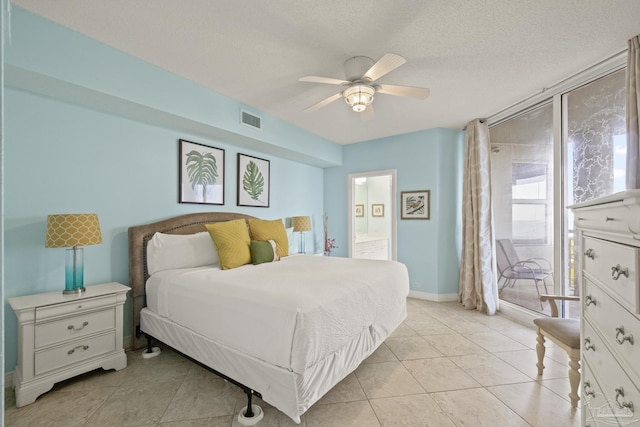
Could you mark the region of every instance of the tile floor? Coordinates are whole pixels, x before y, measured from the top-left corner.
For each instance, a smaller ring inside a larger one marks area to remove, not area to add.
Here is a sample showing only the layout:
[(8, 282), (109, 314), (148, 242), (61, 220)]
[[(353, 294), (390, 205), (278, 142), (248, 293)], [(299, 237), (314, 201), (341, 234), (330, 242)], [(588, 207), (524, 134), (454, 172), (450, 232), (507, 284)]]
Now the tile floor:
[[(547, 350), (546, 370), (542, 379), (537, 378), (534, 330), (499, 315), (490, 317), (474, 311), (464, 311), (458, 303), (438, 303), (408, 299), (408, 319), (357, 370), (342, 381), (304, 414), (300, 425), (305, 427), (392, 426), (431, 426), (442, 427), (465, 426), (579, 426), (580, 411), (572, 411), (568, 400), (567, 357), (561, 349), (552, 347)], [(246, 403), (246, 397), (239, 389), (166, 348), (160, 357), (142, 360), (138, 351), (128, 353), (128, 368), (117, 372), (99, 370), (56, 385), (53, 390), (43, 395), (34, 404), (16, 409), (12, 390), (6, 390), (5, 426), (165, 426), (178, 427), (215, 426), (238, 426), (237, 413)], [(296, 426), (289, 418), (257, 398), (255, 402), (263, 408), (265, 415), (259, 426)]]

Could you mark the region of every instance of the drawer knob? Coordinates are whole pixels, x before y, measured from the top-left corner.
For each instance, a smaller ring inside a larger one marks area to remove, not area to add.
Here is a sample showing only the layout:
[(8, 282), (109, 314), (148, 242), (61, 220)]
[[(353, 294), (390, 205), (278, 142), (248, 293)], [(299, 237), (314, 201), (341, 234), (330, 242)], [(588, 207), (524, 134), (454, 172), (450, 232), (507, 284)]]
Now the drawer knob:
[(616, 395), (615, 399), (617, 404), (620, 409), (627, 408), (631, 411), (632, 415), (634, 411), (634, 406), (632, 401), (626, 402), (624, 401), (620, 402), (619, 399), (620, 397), (624, 398), (624, 390), (622, 386), (620, 387), (615, 389)]
[(68, 355), (72, 355), (76, 350), (88, 350), (89, 348), (89, 346), (87, 345), (80, 345), (68, 351)]
[(593, 260), (594, 258), (595, 260), (595, 253), (593, 249), (590, 248), (586, 250), (584, 254), (585, 256)]
[(595, 344), (592, 344), (589, 337), (588, 337), (584, 339), (584, 349), (585, 351), (594, 350), (595, 352)]
[(629, 269), (625, 267), (621, 267), (619, 263), (615, 266), (611, 267), (612, 273), (612, 279), (614, 280), (618, 280), (621, 275), (624, 275), (627, 279), (629, 276)]
[[(628, 341), (632, 346), (633, 344), (633, 335), (625, 335), (624, 336), (625, 332), (623, 324), (622, 326), (616, 328), (616, 340), (618, 344), (622, 345), (626, 341)], [(622, 335), (622, 339), (619, 338), (619, 335)]]
[(88, 327), (89, 322), (88, 321), (84, 321), (86, 322), (83, 322), (82, 326), (78, 327), (76, 327), (73, 325), (68, 325), (67, 329), (70, 330), (78, 331), (84, 329), (87, 325)]
[(587, 295), (585, 299), (585, 304), (587, 307), (592, 304), (593, 304), (594, 306), (598, 304), (596, 304), (596, 299), (591, 296), (592, 295)]
[(605, 222), (615, 221), (614, 220), (614, 218), (610, 217), (607, 216), (605, 220)]
[(585, 381), (583, 385), (583, 389), (586, 396), (589, 396), (595, 398), (595, 393), (591, 388), (590, 383), (589, 381)]

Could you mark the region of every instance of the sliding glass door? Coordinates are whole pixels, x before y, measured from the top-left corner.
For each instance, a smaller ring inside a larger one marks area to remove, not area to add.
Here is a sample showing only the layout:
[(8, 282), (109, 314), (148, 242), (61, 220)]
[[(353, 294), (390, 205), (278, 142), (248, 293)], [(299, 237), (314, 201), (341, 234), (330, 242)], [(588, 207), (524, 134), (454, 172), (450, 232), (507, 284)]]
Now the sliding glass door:
[[(578, 295), (577, 273), (579, 266), (575, 265), (580, 248), (574, 237), (573, 217), (567, 206), (624, 190), (626, 147), (625, 102), (625, 70), (622, 69), (571, 90), (490, 127), (491, 145), (492, 192), (500, 300), (537, 312), (549, 314), (548, 305), (539, 303), (539, 295), (545, 293)], [(579, 303), (563, 304), (562, 310), (565, 317), (579, 317)]]
[[(565, 184), (564, 201), (565, 206), (583, 202), (625, 190), (626, 134), (625, 109), (625, 69), (610, 74), (574, 90), (562, 96), (562, 105), (565, 112), (563, 123), (564, 159), (563, 167)], [(565, 210), (565, 265), (568, 273), (563, 292), (568, 295), (576, 295), (579, 289), (576, 272), (580, 267), (575, 263), (581, 258), (577, 255), (581, 249), (578, 241), (574, 239), (574, 219), (570, 210)]]
[(490, 129), (492, 151), (491, 160), (493, 205), (497, 264), (502, 275), (498, 284), (500, 299), (535, 311), (542, 311), (539, 294), (553, 293), (554, 285), (553, 263), (554, 245), (553, 232), (554, 228), (553, 131), (553, 104), (549, 102), (530, 111), (525, 112)]

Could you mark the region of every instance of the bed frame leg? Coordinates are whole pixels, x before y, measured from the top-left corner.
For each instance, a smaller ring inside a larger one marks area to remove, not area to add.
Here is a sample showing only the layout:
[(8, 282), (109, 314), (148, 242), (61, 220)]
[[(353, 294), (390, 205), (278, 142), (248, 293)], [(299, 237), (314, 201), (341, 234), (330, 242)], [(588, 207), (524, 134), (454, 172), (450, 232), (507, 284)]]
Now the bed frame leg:
[(247, 390), (244, 392), (246, 392), (248, 399), (247, 409), (244, 415), (247, 418), (253, 418), (254, 416), (253, 410), (252, 407), (252, 390)]
[(143, 332), (142, 333), (145, 337), (147, 342), (147, 346), (146, 350), (142, 352), (142, 357), (146, 359), (154, 357), (160, 355), (161, 351), (162, 350), (158, 347), (152, 347), (152, 341), (153, 337)]

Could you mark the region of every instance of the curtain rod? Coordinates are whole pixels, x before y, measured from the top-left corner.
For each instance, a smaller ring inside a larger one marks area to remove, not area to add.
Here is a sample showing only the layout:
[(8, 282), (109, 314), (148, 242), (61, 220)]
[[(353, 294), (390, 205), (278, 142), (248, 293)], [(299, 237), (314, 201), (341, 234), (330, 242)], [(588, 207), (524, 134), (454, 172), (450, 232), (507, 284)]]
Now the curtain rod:
[[(579, 71), (548, 86), (543, 87), (542, 89), (529, 96), (514, 103), (490, 115), (487, 120), (490, 120), (500, 114), (541, 95), (548, 91), (558, 87), (567, 82), (610, 61), (627, 52), (627, 47)], [(466, 127), (462, 130), (466, 130)]]

